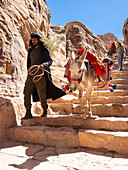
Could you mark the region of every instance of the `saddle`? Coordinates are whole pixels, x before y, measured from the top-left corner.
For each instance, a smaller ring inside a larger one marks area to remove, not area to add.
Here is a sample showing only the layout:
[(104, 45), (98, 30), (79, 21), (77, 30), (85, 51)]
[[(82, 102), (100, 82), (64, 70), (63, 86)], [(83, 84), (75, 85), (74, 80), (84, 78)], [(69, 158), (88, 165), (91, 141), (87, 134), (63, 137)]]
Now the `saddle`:
[[(106, 69), (103, 63), (93, 54), (88, 51), (87, 52), (86, 58), (90, 61), (94, 68), (96, 73), (98, 76), (102, 76), (106, 74)], [(81, 56), (85, 49), (80, 49), (77, 53), (78, 56)]]

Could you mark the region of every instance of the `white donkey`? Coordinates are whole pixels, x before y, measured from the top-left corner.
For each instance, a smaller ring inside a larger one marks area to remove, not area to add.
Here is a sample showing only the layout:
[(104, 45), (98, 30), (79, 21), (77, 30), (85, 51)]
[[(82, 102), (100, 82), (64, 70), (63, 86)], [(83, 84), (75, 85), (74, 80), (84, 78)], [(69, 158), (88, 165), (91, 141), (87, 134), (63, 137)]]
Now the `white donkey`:
[[(78, 90), (79, 92), (79, 97), (81, 113), (84, 120), (85, 119), (92, 116), (91, 105), (91, 96), (92, 90), (94, 83), (94, 82), (97, 78), (97, 74), (96, 74), (94, 69), (90, 68), (89, 62), (85, 64), (85, 58), (87, 53), (87, 49), (85, 49), (82, 55), (78, 58), (73, 58), (73, 56), (75, 57), (75, 55), (72, 54), (72, 55), (69, 66), (69, 70), (70, 74), (68, 78), (69, 82), (69, 88), (73, 91)], [(82, 99), (83, 95), (83, 91), (86, 90), (86, 99), (87, 109), (87, 113), (85, 113), (85, 111), (83, 101)], [(106, 74), (103, 78), (105, 82), (106, 86), (107, 85), (107, 81), (108, 75)], [(106, 63), (106, 67), (108, 70), (108, 66)], [(89, 66), (86, 66), (87, 65)], [(108, 74), (108, 71), (107, 72)]]

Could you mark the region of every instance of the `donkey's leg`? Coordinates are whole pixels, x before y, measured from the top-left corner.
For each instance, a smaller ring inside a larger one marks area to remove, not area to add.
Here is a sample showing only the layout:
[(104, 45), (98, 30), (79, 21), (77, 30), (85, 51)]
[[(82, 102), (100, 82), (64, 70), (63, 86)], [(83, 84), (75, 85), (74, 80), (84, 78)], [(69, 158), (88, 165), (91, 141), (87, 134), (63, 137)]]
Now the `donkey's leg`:
[(92, 89), (92, 85), (88, 86), (88, 87), (86, 91), (86, 97), (87, 107), (87, 111), (88, 117), (91, 117), (92, 116), (91, 103), (91, 97)]
[(88, 106), (89, 104), (88, 108), (89, 106), (88, 113), (88, 117), (92, 117), (92, 113), (91, 104), (91, 99), (92, 98), (88, 99)]
[(83, 89), (81, 88), (79, 88), (79, 97), (78, 95), (80, 103), (80, 108), (83, 119), (86, 119), (87, 117), (86, 113), (85, 112), (83, 101), (82, 99), (83, 95)]
[(80, 103), (81, 114), (85, 113), (83, 102), (82, 98), (83, 92), (84, 91), (80, 89), (79, 92), (79, 96), (78, 96)]

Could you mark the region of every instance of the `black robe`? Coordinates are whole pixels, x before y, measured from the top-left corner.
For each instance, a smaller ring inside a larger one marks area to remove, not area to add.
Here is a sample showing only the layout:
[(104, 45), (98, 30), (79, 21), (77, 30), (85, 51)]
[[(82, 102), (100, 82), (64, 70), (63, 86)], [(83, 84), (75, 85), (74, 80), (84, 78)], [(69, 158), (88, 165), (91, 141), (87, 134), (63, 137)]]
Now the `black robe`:
[[(65, 95), (66, 93), (62, 90), (54, 85), (52, 81), (51, 75), (46, 72), (44, 72), (44, 74), (47, 80), (46, 93), (46, 99), (48, 99), (52, 98), (52, 100), (58, 99), (59, 98)], [(43, 45), (41, 45), (41, 55), (43, 59), (43, 63), (40, 64), (44, 64), (44, 68), (50, 72), (50, 67), (48, 67), (52, 64), (52, 60), (50, 54), (50, 53), (47, 47)], [(36, 88), (35, 88), (32, 94), (33, 100), (33, 102), (35, 102), (39, 101), (39, 98)], [(30, 48), (28, 52), (27, 64), (27, 68), (28, 70), (31, 66), (31, 61), (30, 54), (32, 50), (32, 48)]]

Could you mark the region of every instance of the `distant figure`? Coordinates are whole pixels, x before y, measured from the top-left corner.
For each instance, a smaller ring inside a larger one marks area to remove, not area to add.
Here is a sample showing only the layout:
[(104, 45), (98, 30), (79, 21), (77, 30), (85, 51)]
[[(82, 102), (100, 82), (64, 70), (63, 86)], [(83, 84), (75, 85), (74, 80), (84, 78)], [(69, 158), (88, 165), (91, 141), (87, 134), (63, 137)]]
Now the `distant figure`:
[(120, 43), (122, 42), (117, 42), (117, 55), (119, 67), (119, 71), (123, 71), (123, 67), (122, 69), (123, 65), (124, 51), (124, 46)]
[(114, 42), (112, 42), (110, 47), (109, 48), (108, 52), (107, 53), (111, 59), (114, 59), (114, 57), (116, 54), (116, 43)]

